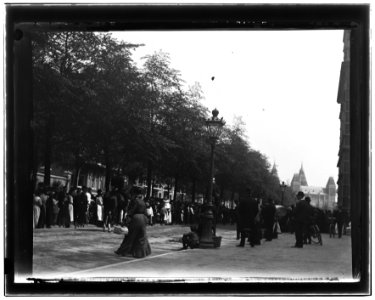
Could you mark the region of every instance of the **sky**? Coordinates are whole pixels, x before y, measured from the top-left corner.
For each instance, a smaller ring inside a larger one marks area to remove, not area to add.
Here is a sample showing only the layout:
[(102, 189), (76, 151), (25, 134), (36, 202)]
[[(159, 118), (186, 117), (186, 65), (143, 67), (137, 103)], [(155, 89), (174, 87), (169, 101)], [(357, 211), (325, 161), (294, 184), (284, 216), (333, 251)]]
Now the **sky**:
[(309, 186), (325, 186), (331, 175), (336, 182), (338, 175), (337, 162), (338, 158), (340, 125), (339, 120), (340, 107), (337, 101), (338, 86), (341, 63), (343, 59), (343, 30), (336, 30), (292, 31), (132, 31), (111, 33), (116, 39), (131, 43), (145, 44), (133, 51), (133, 59), (140, 68), (144, 61), (143, 57), (160, 50), (169, 53), (172, 68), (179, 70), (186, 86), (199, 82), (205, 95), (201, 103), (210, 110), (217, 109), (228, 125), (232, 125), (236, 117), (241, 117), (245, 124), (247, 140), (252, 148), (261, 152), (267, 157), (271, 165), (276, 164), (280, 181), (291, 182), (294, 173), (298, 172), (302, 163)]

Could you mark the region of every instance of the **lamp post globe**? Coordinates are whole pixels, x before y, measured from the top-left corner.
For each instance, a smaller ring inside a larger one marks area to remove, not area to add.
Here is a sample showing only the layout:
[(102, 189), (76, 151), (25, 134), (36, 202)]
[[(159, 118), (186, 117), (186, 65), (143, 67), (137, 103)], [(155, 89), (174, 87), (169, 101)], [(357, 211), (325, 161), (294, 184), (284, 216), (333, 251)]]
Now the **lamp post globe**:
[(212, 199), (213, 189), (214, 167), (214, 159), (215, 145), (221, 134), (223, 126), (226, 125), (222, 118), (218, 118), (219, 111), (215, 108), (212, 112), (212, 117), (207, 120), (206, 121), (207, 130), (211, 147), (210, 170), (209, 187), (209, 191), (208, 198), (205, 204), (205, 209), (202, 222), (202, 230), (200, 240), (200, 248), (214, 248), (213, 229), (213, 221), (214, 217), (213, 210), (213, 203)]

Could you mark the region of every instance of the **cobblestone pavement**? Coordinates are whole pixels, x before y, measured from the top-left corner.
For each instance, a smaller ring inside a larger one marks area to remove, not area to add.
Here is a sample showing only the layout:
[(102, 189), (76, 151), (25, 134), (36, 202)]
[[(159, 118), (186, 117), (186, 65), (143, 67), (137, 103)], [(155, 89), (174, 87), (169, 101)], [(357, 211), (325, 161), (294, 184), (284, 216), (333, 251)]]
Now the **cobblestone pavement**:
[(75, 279), (80, 278), (88, 279), (93, 278), (98, 279), (129, 281), (161, 281), (165, 282), (180, 280), (191, 282), (212, 281), (229, 281), (234, 282), (255, 281), (351, 281), (351, 241), (350, 236), (344, 236), (340, 239), (336, 238), (329, 238), (328, 234), (323, 234), (323, 246), (315, 244), (307, 245), (302, 249), (290, 247), (294, 244), (294, 235), (287, 233), (280, 234), (278, 239), (268, 242), (262, 240), (262, 245), (251, 248), (248, 244), (243, 248), (236, 247), (237, 242), (234, 226), (218, 226), (217, 234), (222, 236), (221, 247), (212, 249), (191, 249), (183, 250), (180, 239), (183, 233), (189, 232), (189, 226), (169, 225), (165, 226), (157, 225), (148, 227), (148, 235), (152, 250), (152, 254), (146, 258), (138, 259), (130, 257), (119, 257), (112, 252), (117, 249), (124, 237), (119, 234), (104, 232), (99, 228), (92, 225), (77, 229), (67, 228), (36, 229), (34, 235), (33, 278)]

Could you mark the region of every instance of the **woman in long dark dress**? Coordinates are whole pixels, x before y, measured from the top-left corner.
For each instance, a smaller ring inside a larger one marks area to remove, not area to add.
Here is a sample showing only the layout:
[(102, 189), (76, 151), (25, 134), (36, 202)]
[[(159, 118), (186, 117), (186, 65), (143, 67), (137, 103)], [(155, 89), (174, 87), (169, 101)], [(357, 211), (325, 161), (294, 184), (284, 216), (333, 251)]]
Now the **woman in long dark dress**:
[(146, 205), (141, 194), (137, 191), (135, 198), (131, 200), (129, 205), (127, 217), (131, 219), (128, 225), (128, 232), (119, 248), (115, 253), (121, 256), (131, 255), (136, 258), (141, 258), (147, 256), (151, 254), (151, 248), (147, 238), (146, 229), (147, 222), (146, 209)]

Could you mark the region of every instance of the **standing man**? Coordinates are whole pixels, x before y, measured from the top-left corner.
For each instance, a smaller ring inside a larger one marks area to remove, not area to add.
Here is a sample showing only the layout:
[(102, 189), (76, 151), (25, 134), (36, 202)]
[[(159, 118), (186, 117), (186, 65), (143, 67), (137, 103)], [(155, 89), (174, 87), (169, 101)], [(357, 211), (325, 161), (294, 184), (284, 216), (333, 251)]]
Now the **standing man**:
[(309, 211), (310, 211), (308, 203), (304, 200), (303, 201), (304, 195), (305, 194), (301, 191), (300, 190), (297, 194), (297, 201), (296, 206), (294, 210), (295, 230), (295, 234), (296, 242), (294, 246), (292, 247), (299, 248), (303, 248), (303, 236), (306, 231), (308, 225), (309, 219)]
[(103, 230), (104, 232), (107, 228), (109, 233), (110, 231), (111, 233), (111, 226), (114, 225), (114, 219), (116, 215), (116, 211), (117, 199), (116, 191), (107, 191), (103, 198), (104, 210), (103, 226)]
[(239, 245), (236, 246), (240, 247), (244, 247), (245, 243), (246, 236), (249, 236), (250, 243), (251, 247), (254, 247), (256, 240), (256, 235), (255, 218), (258, 212), (258, 204), (256, 200), (252, 198), (251, 188), (247, 188), (245, 196), (240, 198), (239, 207), (238, 205), (239, 218), (238, 222), (239, 228), (241, 235), (241, 240)]
[(338, 238), (341, 238), (342, 236), (343, 227), (344, 219), (345, 217), (343, 212), (342, 207), (340, 204), (337, 209), (337, 210), (334, 211), (334, 216), (336, 220), (337, 228)]
[(263, 207), (262, 212), (265, 230), (265, 237), (266, 241), (272, 241), (273, 235), (273, 230), (275, 222), (276, 207), (272, 199), (270, 197), (267, 204)]
[(305, 230), (306, 230), (304, 236), (304, 244), (311, 244), (311, 229), (310, 231), (311, 226), (315, 224), (314, 213), (314, 209), (312, 205), (311, 206), (311, 201), (310, 197), (305, 197), (305, 202), (307, 203), (308, 209), (308, 217), (306, 221), (307, 223)]
[(235, 202), (234, 214), (234, 218), (236, 225), (236, 239), (239, 240), (240, 238), (240, 233), (239, 216), (239, 203), (237, 199), (233, 202)]

